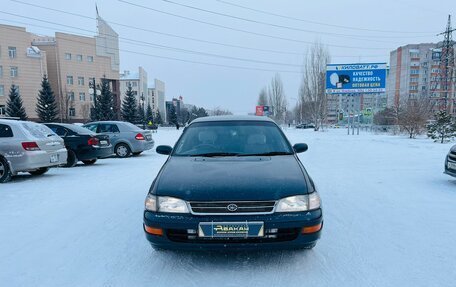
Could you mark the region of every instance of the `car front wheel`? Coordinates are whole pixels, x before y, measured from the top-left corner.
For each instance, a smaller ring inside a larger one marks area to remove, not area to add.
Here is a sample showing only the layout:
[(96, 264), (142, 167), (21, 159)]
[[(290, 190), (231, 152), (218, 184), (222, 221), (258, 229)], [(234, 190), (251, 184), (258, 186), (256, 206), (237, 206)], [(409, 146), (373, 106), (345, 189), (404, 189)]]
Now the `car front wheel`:
[(9, 166), (7, 162), (4, 158), (0, 157), (0, 183), (4, 183), (8, 182), (11, 178), (11, 172)]
[(128, 157), (130, 155), (131, 151), (128, 145), (121, 143), (122, 144), (118, 144), (115, 149), (115, 152), (118, 157), (123, 158)]

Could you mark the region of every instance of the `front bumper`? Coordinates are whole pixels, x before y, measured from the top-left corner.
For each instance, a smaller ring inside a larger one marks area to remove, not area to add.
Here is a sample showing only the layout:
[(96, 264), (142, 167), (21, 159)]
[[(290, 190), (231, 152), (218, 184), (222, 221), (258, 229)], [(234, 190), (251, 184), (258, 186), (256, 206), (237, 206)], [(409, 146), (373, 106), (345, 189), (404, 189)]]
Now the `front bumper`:
[(154, 146), (154, 141), (152, 140), (149, 141), (145, 140), (137, 140), (133, 142), (131, 148), (132, 148), (132, 152), (141, 152), (152, 149)]
[[(445, 161), (444, 169), (444, 173), (453, 177), (456, 177), (456, 170), (455, 170), (448, 168), (448, 164), (449, 160), (448, 154)], [(455, 164), (456, 164), (456, 162), (454, 161), (450, 161)]]
[[(155, 247), (166, 249), (191, 250), (254, 249), (290, 249), (301, 248), (313, 244), (320, 238), (321, 230), (307, 234), (302, 234), (302, 228), (323, 224), (322, 209), (318, 209), (313, 211), (292, 213), (278, 213), (266, 215), (222, 215), (200, 216), (188, 214), (172, 214), (156, 213), (144, 211), (144, 225), (155, 228), (161, 228), (163, 231), (163, 235), (152, 235), (145, 231), (147, 240)], [(246, 221), (259, 221), (264, 222), (265, 237), (256, 238), (232, 238), (222, 239), (202, 238), (193, 232), (198, 230), (198, 226), (200, 222), (243, 222)]]

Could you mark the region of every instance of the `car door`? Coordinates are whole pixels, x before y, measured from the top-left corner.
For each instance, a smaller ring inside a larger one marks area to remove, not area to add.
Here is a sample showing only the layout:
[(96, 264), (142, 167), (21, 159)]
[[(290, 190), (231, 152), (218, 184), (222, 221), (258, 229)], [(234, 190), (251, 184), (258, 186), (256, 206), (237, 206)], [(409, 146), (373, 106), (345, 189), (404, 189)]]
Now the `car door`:
[(108, 135), (111, 143), (114, 147), (120, 140), (120, 133), (119, 129), (116, 124), (110, 123), (99, 123), (98, 126), (97, 133), (101, 134)]

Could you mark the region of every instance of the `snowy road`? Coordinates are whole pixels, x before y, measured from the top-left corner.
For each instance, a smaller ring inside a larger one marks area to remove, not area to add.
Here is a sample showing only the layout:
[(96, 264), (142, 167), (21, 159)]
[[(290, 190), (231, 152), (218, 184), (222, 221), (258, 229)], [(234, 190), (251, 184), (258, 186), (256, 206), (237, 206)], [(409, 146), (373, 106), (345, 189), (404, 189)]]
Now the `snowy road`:
[[(315, 249), (310, 251), (259, 252), (224, 254), (189, 252), (154, 252), (145, 240), (142, 228), (143, 201), (149, 186), (165, 158), (151, 151), (135, 158), (102, 160), (91, 166), (78, 166), (72, 169), (54, 169), (42, 177), (21, 176), (6, 184), (0, 185), (0, 286), (341, 286), (456, 286), (456, 180), (442, 174), (443, 161), (450, 145), (435, 144), (426, 139), (410, 140), (403, 137), (363, 133), (359, 136), (347, 136), (344, 129), (315, 133), (308, 130), (288, 130), (287, 135), (292, 142), (307, 142), (310, 150), (300, 156), (319, 189), (322, 197), (325, 215), (325, 227), (322, 238)], [(158, 144), (173, 144), (179, 135), (175, 130), (161, 130), (153, 136)]]

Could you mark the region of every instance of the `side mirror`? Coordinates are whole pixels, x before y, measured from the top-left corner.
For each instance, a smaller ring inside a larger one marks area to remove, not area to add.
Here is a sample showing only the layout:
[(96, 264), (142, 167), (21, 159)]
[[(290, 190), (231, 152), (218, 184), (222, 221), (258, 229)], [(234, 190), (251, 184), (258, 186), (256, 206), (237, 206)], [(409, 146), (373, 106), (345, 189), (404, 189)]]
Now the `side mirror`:
[(158, 154), (167, 155), (171, 154), (173, 148), (171, 146), (163, 145), (159, 145), (161, 146), (157, 146), (156, 151)]
[(304, 143), (298, 143), (294, 145), (293, 148), (296, 153), (300, 153), (304, 152), (308, 150), (308, 145)]

